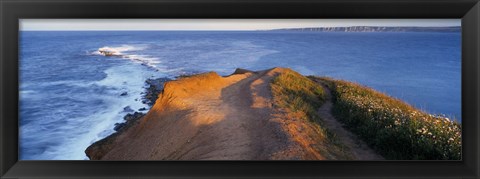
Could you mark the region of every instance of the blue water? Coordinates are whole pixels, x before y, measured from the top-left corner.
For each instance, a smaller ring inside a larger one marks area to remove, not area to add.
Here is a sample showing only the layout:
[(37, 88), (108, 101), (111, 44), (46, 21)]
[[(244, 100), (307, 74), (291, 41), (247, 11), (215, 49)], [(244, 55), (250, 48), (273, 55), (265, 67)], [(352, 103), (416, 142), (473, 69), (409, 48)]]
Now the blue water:
[[(401, 32), (376, 32), (370, 33), (346, 32), (166, 32), (115, 32), (20, 32), (20, 160), (80, 160), (87, 159), (84, 153), (85, 148), (92, 143), (114, 132), (114, 123), (123, 121), (124, 107), (129, 106), (135, 110), (148, 106), (142, 103), (141, 95), (147, 78), (170, 77), (186, 74), (210, 71), (215, 71), (222, 75), (230, 74), (237, 68), (261, 70), (273, 67), (289, 67), (303, 74), (326, 76), (358, 82), (403, 100), (430, 113), (441, 114), (460, 120), (461, 112), (461, 33)], [(101, 48), (115, 51), (120, 57), (105, 57), (97, 52)], [(129, 95), (121, 96), (125, 91)]]

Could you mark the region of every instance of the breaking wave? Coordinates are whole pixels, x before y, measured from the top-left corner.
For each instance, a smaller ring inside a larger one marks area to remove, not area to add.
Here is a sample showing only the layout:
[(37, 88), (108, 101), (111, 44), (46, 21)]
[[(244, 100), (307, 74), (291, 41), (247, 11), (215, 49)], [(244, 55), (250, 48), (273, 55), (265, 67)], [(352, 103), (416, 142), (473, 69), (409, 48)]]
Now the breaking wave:
[(109, 56), (114, 57), (130, 60), (141, 64), (154, 69), (159, 70), (163, 70), (164, 68), (158, 64), (162, 63), (161, 62), (159, 58), (152, 57), (148, 55), (146, 55), (138, 54), (143, 50), (144, 50), (148, 48), (148, 46), (142, 45), (133, 46), (131, 45), (123, 45), (119, 46), (113, 46), (115, 47), (106, 46), (102, 47), (91, 53), (93, 55)]

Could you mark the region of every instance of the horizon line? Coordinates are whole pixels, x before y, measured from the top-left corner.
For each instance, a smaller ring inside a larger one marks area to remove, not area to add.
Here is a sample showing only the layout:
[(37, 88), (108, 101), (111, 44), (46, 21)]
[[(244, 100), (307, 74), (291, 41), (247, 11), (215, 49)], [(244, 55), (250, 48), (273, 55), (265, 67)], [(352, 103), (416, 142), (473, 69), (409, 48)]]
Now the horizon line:
[(26, 30), (19, 29), (19, 31), (33, 31), (31, 32), (38, 31), (164, 31), (166, 32), (171, 31), (169, 32), (176, 31), (270, 31), (279, 30), (298, 29), (319, 28), (329, 28), (333, 27), (336, 28), (357, 27), (398, 27), (407, 28), (411, 27), (420, 28), (451, 28), (462, 27), (461, 25), (449, 26), (378, 26), (372, 25), (358, 26), (354, 25), (356, 26), (323, 26), (295, 27), (276, 28), (272, 29), (218, 29), (220, 30), (212, 29), (197, 29), (199, 30), (193, 29), (90, 29), (92, 30), (86, 29), (24, 29)]
[(123, 31), (127, 30), (158, 31), (202, 31), (213, 31), (217, 30), (228, 31), (242, 31), (269, 30), (293, 28), (328, 27), (346, 27), (359, 26), (392, 27), (434, 27), (457, 26), (461, 26), (461, 19), (19, 19), (19, 30), (51, 31), (55, 30), (64, 31), (76, 31), (80, 30), (85, 31), (104, 31), (108, 30), (115, 31), (121, 30)]

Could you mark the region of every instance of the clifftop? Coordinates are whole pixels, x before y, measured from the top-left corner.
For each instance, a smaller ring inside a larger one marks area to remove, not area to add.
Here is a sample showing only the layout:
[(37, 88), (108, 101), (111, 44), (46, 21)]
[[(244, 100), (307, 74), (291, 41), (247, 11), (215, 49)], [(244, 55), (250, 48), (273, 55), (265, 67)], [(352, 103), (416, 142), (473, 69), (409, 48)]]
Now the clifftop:
[(461, 125), (442, 117), (430, 115), (399, 100), (366, 87), (347, 82), (317, 77), (306, 77), (292, 70), (284, 68), (274, 68), (256, 72), (238, 68), (232, 75), (223, 77), (214, 72), (182, 77), (177, 80), (166, 82), (154, 105), (147, 114), (114, 134), (89, 146), (85, 151), (90, 160), (351, 160), (381, 160), (385, 158), (405, 160), (420, 159), (461, 159)]
[[(223, 78), (214, 72), (185, 77), (165, 83), (163, 91), (150, 111), (134, 125), (109, 137), (93, 144), (85, 150), (91, 160), (242, 160), (297, 159), (315, 160), (330, 159), (347, 159), (350, 155), (345, 154), (327, 140), (323, 131), (319, 129), (318, 123), (294, 117), (293, 112), (285, 111), (275, 105), (270, 87), (271, 81), (278, 76), (293, 71), (283, 68), (275, 68), (267, 70), (254, 72), (238, 68), (232, 75)], [(297, 73), (292, 73), (300, 82), (311, 81)]]

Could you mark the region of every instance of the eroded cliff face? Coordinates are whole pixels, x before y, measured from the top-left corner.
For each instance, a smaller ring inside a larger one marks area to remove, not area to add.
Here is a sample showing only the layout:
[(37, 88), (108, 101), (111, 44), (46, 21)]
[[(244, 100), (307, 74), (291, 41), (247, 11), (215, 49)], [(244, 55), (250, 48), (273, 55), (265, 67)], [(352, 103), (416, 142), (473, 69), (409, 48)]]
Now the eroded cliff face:
[(348, 27), (319, 27), (301, 28), (281, 29), (277, 29), (275, 30), (292, 31), (304, 31), (325, 32), (459, 32), (461, 31), (461, 27), (457, 26), (447, 27), (395, 27), (375, 26), (352, 26)]
[[(223, 77), (213, 72), (183, 78), (165, 83), (163, 91), (150, 111), (143, 117), (136, 122), (107, 138), (92, 144), (86, 151), (88, 157), (93, 160), (231, 160), (308, 159), (312, 160), (325, 159), (334, 159), (335, 156), (323, 155), (323, 151), (328, 151), (328, 147), (323, 146), (322, 151), (306, 146), (317, 140), (317, 125), (312, 123), (293, 119), (280, 109), (276, 108), (273, 103), (270, 85), (272, 79), (288, 69), (278, 68), (255, 72), (239, 69), (232, 75)], [(317, 145), (321, 146), (323, 141), (317, 141)], [(298, 130), (303, 131), (302, 135), (298, 135)]]

